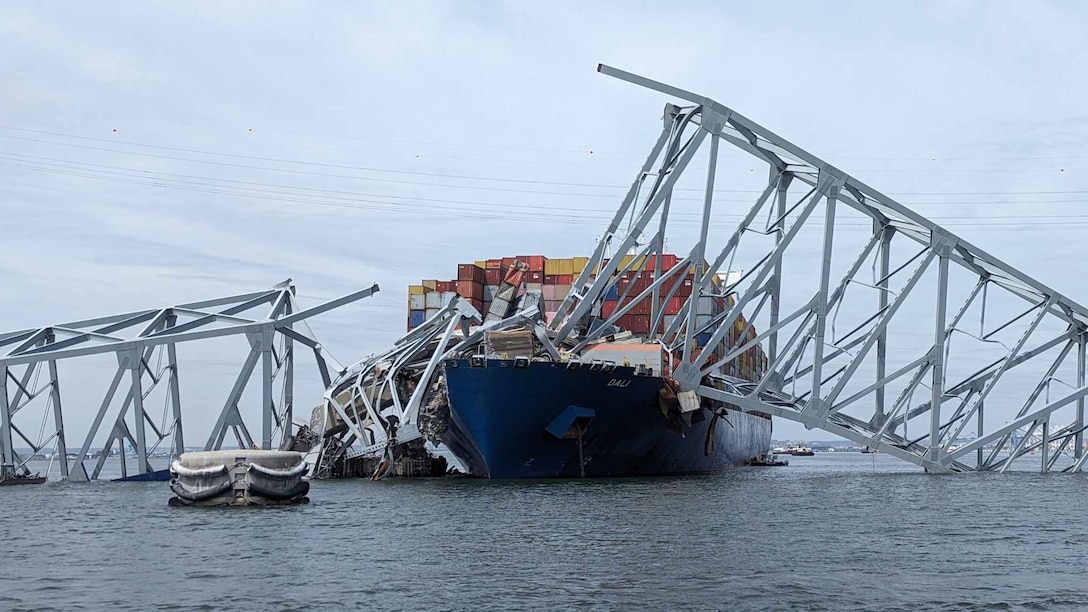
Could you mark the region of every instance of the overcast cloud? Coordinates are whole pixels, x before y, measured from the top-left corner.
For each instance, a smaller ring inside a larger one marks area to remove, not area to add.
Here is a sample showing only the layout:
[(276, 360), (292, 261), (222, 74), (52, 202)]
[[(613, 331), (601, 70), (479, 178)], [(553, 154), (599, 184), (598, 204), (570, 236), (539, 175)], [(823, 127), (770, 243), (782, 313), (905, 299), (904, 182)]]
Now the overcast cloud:
[[(0, 328), (14, 329), (265, 288), (291, 276), (305, 305), (380, 282), (380, 295), (315, 321), (314, 330), (344, 363), (386, 346), (404, 330), (406, 286), (423, 278), (450, 278), (457, 262), (529, 252), (564, 257), (588, 253), (660, 128), (663, 96), (596, 74), (599, 61), (711, 96), (856, 175), (1082, 303), (1088, 300), (1080, 269), (1088, 250), (1088, 146), (1086, 8), (1075, 2), (599, 3), (571, 2), (206, 3), (96, 2), (0, 4), (0, 201)], [(247, 349), (244, 342), (183, 371), (188, 387), (186, 411), (213, 416)], [(764, 171), (731, 150), (719, 188), (758, 189)], [(81, 431), (98, 399), (70, 400), (69, 425)], [(776, 424), (776, 435), (821, 437), (789, 424)], [(910, 196), (919, 192), (951, 192), (969, 195)], [(1008, 217), (1005, 223), (983, 223), (987, 216)]]

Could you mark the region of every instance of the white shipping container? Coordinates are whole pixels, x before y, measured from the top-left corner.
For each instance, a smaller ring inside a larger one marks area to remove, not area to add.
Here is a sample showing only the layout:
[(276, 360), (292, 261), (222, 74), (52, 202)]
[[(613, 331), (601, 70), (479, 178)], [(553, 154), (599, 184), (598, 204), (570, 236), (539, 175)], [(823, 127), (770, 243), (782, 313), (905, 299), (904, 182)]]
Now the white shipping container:
[(411, 310), (424, 310), (426, 307), (426, 294), (415, 294), (409, 296), (409, 302)]
[(715, 305), (714, 298), (707, 296), (698, 297), (698, 306), (697, 315), (711, 315), (715, 314)]
[[(701, 329), (704, 325), (708, 324), (713, 319), (712, 315), (700, 314), (696, 316), (696, 323), (697, 329)], [(714, 330), (710, 330), (711, 334)]]
[(570, 289), (570, 285), (555, 285), (555, 294), (554, 299), (560, 301), (565, 300), (569, 293)]
[(485, 302), (489, 302), (493, 300), (496, 292), (498, 289), (498, 285), (485, 285), (484, 287), (483, 298)]
[(547, 301), (555, 300), (555, 285), (549, 285), (544, 285), (542, 291), (543, 298)]
[(441, 306), (447, 306), (458, 294), (454, 290), (450, 292), (443, 292), (441, 295)]
[(664, 325), (666, 330), (671, 327), (678, 317), (678, 315), (665, 315), (663, 319)]
[(441, 293), (433, 291), (425, 294), (425, 305), (426, 309), (438, 309), (442, 307), (442, 300), (443, 294)]
[(440, 312), (440, 308), (428, 308), (425, 312), (425, 319), (428, 320), (435, 316)]

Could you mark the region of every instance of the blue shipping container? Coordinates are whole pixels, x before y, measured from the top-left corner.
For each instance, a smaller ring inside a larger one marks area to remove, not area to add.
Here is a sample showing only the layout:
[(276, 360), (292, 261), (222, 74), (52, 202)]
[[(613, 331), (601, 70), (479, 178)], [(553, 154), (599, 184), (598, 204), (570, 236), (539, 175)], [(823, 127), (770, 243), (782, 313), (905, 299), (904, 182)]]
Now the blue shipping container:
[(702, 333), (695, 336), (696, 346), (701, 348), (707, 345), (711, 338), (711, 333)]
[(613, 286), (609, 287), (605, 295), (605, 300), (614, 301), (618, 299), (618, 292), (617, 288), (614, 284)]
[(425, 310), (409, 310), (409, 326), (413, 328), (418, 326), (422, 324), (425, 320)]

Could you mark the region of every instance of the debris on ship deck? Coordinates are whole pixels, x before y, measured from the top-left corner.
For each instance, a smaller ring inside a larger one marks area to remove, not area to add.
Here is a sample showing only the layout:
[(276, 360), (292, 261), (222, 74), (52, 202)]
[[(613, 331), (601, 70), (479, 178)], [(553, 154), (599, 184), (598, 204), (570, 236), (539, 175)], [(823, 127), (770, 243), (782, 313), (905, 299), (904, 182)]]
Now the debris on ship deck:
[(169, 500), (170, 505), (197, 506), (209, 506), (282, 505), (308, 502), (309, 482), (302, 480), (308, 469), (300, 453), (291, 451), (246, 449), (196, 452), (185, 453), (172, 463), (170, 488), (176, 495)]

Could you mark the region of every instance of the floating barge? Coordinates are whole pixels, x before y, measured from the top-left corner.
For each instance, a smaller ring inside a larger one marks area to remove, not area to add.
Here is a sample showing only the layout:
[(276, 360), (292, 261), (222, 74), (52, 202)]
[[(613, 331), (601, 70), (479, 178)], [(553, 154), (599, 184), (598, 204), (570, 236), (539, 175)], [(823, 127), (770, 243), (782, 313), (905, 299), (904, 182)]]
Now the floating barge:
[(172, 463), (170, 488), (176, 496), (169, 500), (170, 505), (205, 506), (284, 505), (308, 502), (309, 482), (302, 480), (308, 469), (299, 452), (269, 450), (223, 450), (185, 453)]

